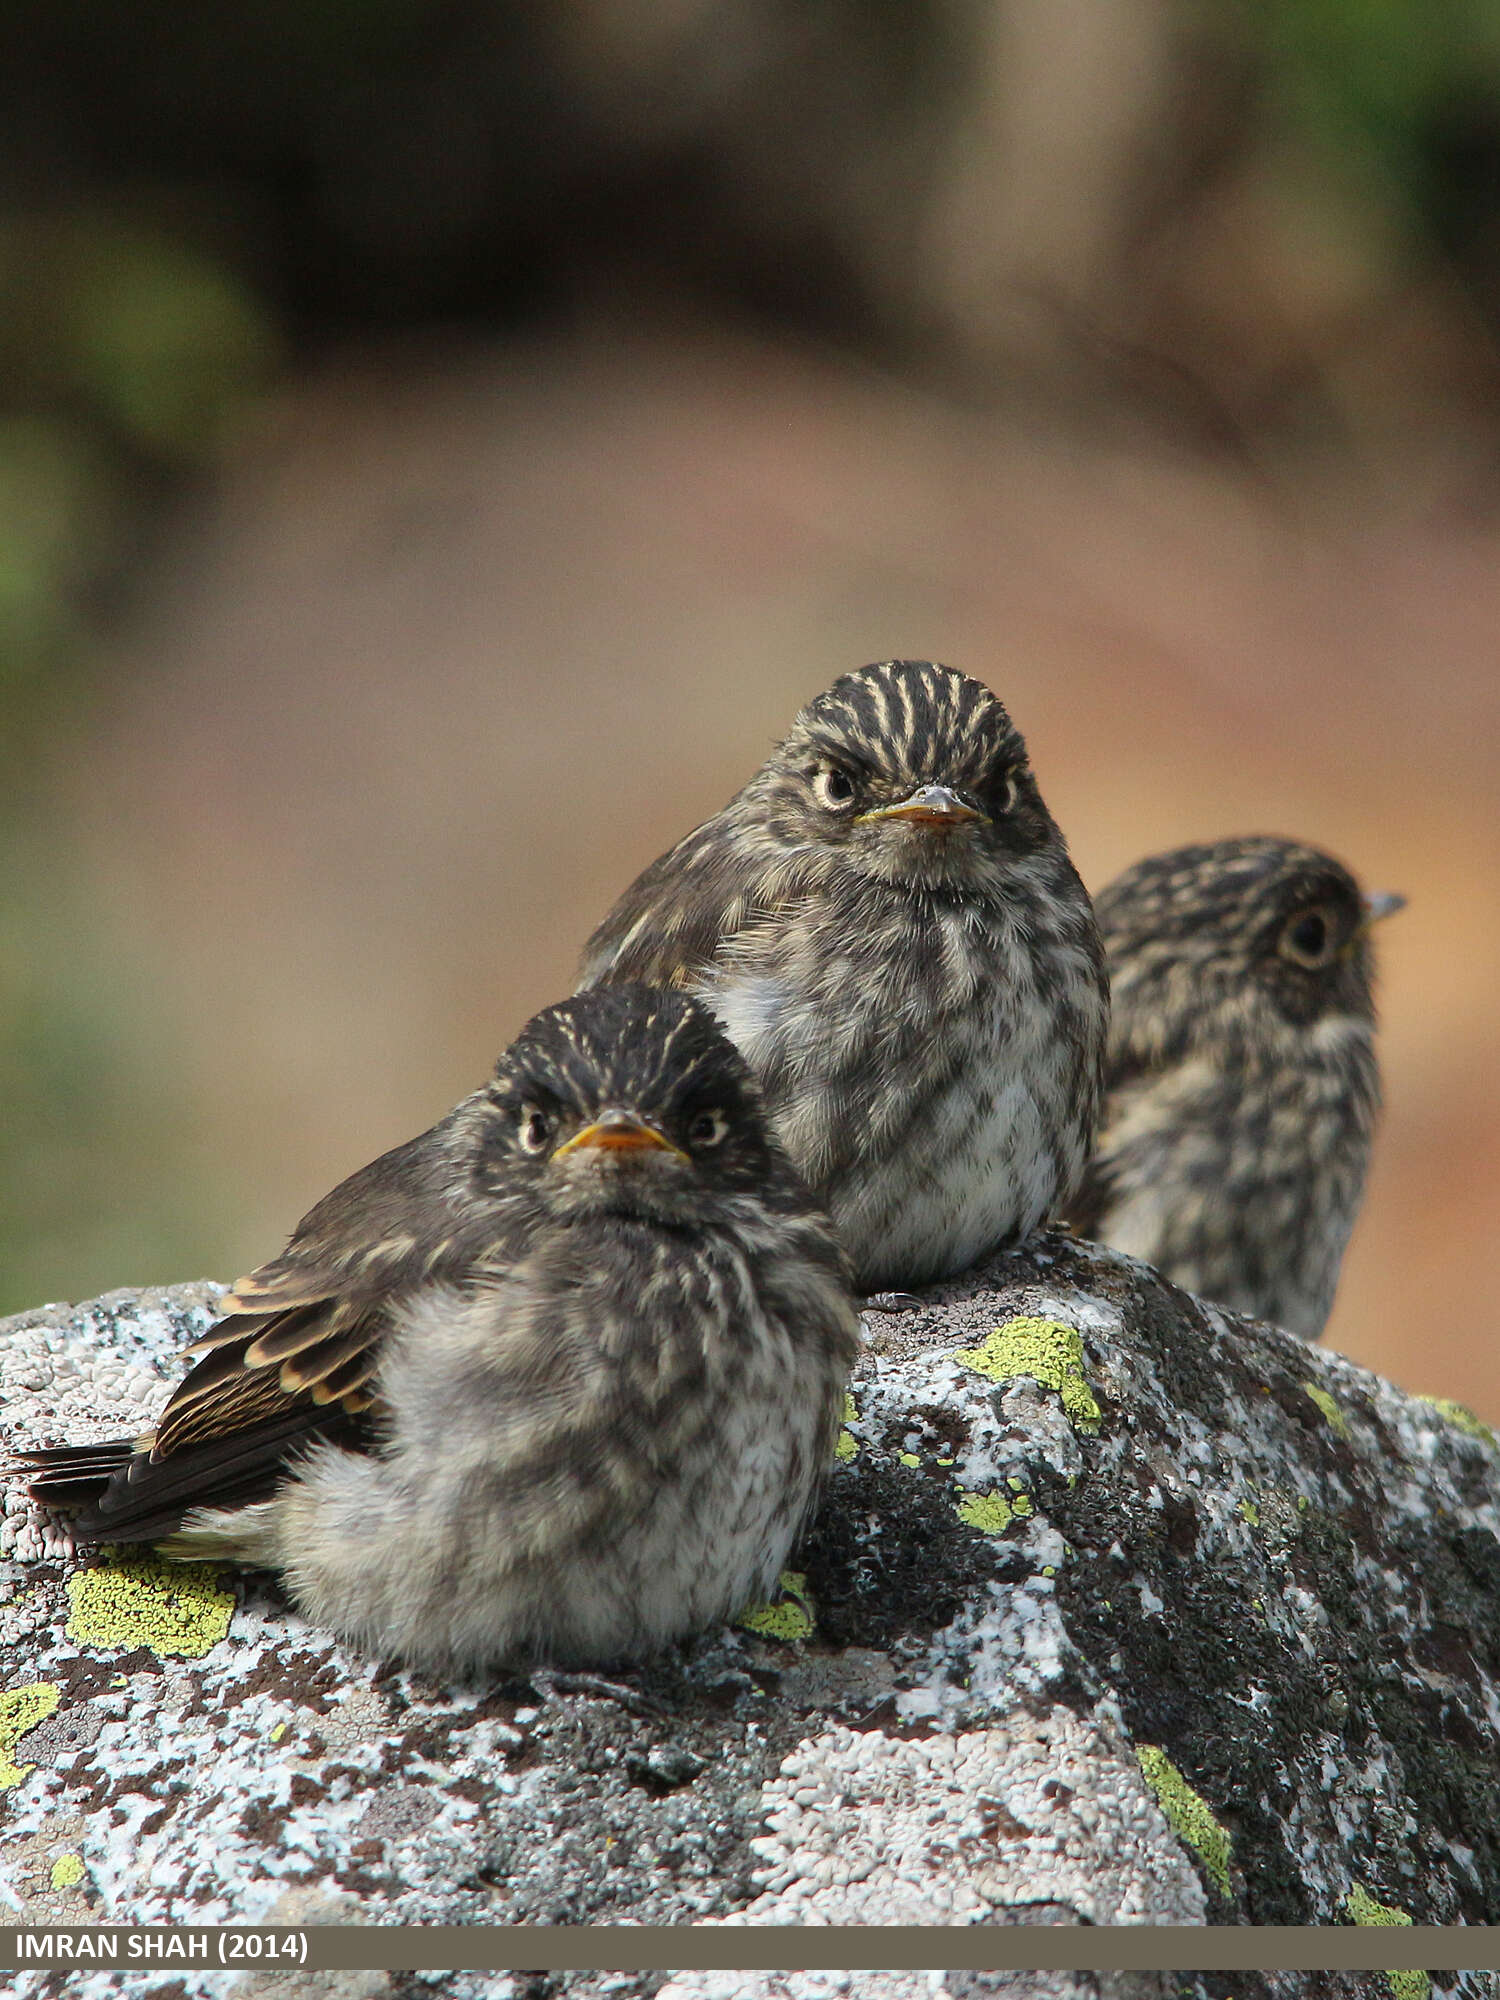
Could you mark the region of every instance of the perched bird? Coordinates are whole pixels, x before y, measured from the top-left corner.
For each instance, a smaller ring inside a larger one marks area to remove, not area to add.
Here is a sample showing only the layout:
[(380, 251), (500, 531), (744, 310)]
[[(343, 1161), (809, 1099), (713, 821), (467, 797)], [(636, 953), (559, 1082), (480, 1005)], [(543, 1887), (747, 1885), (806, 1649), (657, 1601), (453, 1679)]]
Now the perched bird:
[(369, 1651), (435, 1669), (506, 1663), (583, 1664), (634, 1658), (723, 1619), (773, 1588), (832, 1451), (859, 1329), (844, 1259), (830, 1226), (766, 1129), (754, 1079), (709, 1015), (685, 996), (628, 986), (576, 998), (538, 1013), (499, 1061), (493, 1080), (429, 1130), (348, 1178), (306, 1216), (283, 1254), (236, 1285), (151, 1437), (27, 1454), (35, 1497), (79, 1512), (77, 1538), (112, 1543), (161, 1539), (172, 1556), (242, 1561), (281, 1570), (301, 1610)]
[(1113, 994), (1104, 1131), (1068, 1217), (1079, 1233), (1143, 1258), (1178, 1284), (1235, 1309), (1315, 1339), (1325, 1324), (1362, 1192), (1379, 1103), (1370, 925), (1403, 906), (1398, 895), (1363, 895), (1351, 873), (1324, 852), (1289, 841), (1258, 836), (1192, 846), (1141, 861), (1104, 890), (1095, 902), (1109, 957)]
[(687, 989), (712, 1008), (759, 1078), (774, 1131), (834, 1220), (864, 1290), (921, 1283), (959, 1272), (989, 1250), (1024, 1237), (1074, 1188), (1093, 1137), (1100, 1101), (1109, 991), (1089, 899), (1031, 773), (1023, 740), (1000, 701), (983, 684), (936, 663), (890, 660), (843, 676), (798, 714), (786, 739), (732, 801), (642, 873), (585, 947), (581, 986), (628, 979)]

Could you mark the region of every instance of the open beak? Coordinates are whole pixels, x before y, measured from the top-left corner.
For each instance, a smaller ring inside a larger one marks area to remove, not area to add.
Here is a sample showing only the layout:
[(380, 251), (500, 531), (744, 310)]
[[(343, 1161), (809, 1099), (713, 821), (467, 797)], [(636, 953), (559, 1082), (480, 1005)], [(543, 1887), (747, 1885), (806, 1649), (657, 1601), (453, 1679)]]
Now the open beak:
[(689, 1157), (649, 1124), (632, 1112), (624, 1109), (612, 1108), (604, 1111), (556, 1150), (553, 1159), (584, 1150), (607, 1152), (636, 1152), (658, 1150), (685, 1160)]
[(1366, 927), (1394, 914), (1406, 906), (1407, 899), (1403, 895), (1393, 892), (1372, 892), (1364, 897), (1365, 919)]
[(950, 788), (935, 783), (919, 787), (906, 799), (895, 804), (871, 810), (858, 815), (860, 822), (899, 820), (934, 827), (949, 827), (985, 818), (978, 809), (966, 803)]

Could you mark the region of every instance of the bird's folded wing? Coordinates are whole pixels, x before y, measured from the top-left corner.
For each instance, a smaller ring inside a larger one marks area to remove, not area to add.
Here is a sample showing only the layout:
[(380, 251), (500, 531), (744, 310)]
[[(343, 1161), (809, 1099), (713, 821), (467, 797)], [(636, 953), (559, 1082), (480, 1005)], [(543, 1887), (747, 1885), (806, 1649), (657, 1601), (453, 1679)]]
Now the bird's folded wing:
[(459, 1201), (442, 1137), (463, 1106), (440, 1126), (379, 1157), (340, 1184), (300, 1221), (284, 1253), (239, 1280), (221, 1302), (222, 1318), (186, 1351), (202, 1357), (174, 1393), (158, 1426), (153, 1454), (158, 1459), (184, 1442), (281, 1415), (284, 1405), (307, 1399), (316, 1407), (340, 1405), (352, 1416), (367, 1408), (391, 1309), (426, 1286), (458, 1278), (482, 1262), (489, 1269), (505, 1263), (505, 1245), (492, 1220), (479, 1232)]
[(586, 944), (580, 971), (579, 990), (605, 983), (640, 981), (647, 985), (689, 987), (713, 960), (723, 942), (767, 916), (777, 897), (762, 882), (749, 880), (745, 866), (719, 821), (707, 821), (644, 871), (619, 899)]
[(223, 1315), (186, 1353), (200, 1357), (170, 1397), (152, 1435), (102, 1446), (27, 1453), (33, 1496), (61, 1507), (94, 1502), (74, 1527), (94, 1539), (147, 1539), (176, 1525), (191, 1507), (235, 1505), (268, 1492), (287, 1460), (320, 1437), (352, 1449), (368, 1449), (375, 1436), (374, 1379), (394, 1311), (422, 1287), (482, 1266), (487, 1272), (504, 1267), (504, 1243), (476, 1243), (445, 1196), (429, 1134), (376, 1160), (324, 1198), (299, 1225), (285, 1253), (238, 1282), (222, 1302)]
[(71, 1527), (79, 1540), (151, 1540), (176, 1528), (191, 1508), (239, 1506), (268, 1495), (290, 1459), (319, 1439), (353, 1449), (367, 1449), (375, 1437), (374, 1397), (368, 1383), (377, 1365), (387, 1314), (371, 1301), (327, 1300), (279, 1314), (233, 1314), (204, 1337), (214, 1343), (173, 1392), (153, 1432), (137, 1438), (24, 1452), (17, 1461), (30, 1475), (30, 1494), (45, 1505), (78, 1511)]

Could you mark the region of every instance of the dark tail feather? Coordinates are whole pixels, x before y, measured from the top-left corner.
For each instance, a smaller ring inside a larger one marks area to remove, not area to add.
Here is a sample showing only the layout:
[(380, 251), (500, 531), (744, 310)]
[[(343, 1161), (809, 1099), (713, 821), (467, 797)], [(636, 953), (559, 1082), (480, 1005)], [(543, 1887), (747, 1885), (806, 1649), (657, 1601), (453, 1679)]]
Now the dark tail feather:
[(72, 1514), (69, 1526), (75, 1542), (150, 1542), (176, 1530), (195, 1507), (236, 1507), (269, 1497), (307, 1447), (322, 1440), (355, 1451), (368, 1450), (374, 1440), (371, 1419), (336, 1407), (302, 1404), (282, 1417), (181, 1447), (157, 1460), (134, 1439), (21, 1451), (13, 1456), (14, 1469), (30, 1473), (29, 1494), (42, 1505)]
[(13, 1453), (13, 1463), (18, 1467), (27, 1466), (50, 1467), (82, 1464), (94, 1458), (117, 1463), (137, 1447), (138, 1439), (109, 1439), (86, 1444), (68, 1446), (24, 1448)]
[(127, 1465), (88, 1497), (89, 1503), (70, 1525), (78, 1541), (151, 1541), (176, 1530), (195, 1507), (238, 1507), (269, 1497), (307, 1447), (322, 1441), (355, 1450), (368, 1449), (372, 1438), (370, 1422), (336, 1408), (302, 1405), (286, 1416), (179, 1448), (159, 1459), (133, 1452)]
[(35, 1449), (14, 1454), (14, 1469), (33, 1473), (27, 1488), (31, 1497), (49, 1508), (68, 1510), (94, 1503), (137, 1450), (133, 1439), (118, 1439), (88, 1445)]
[(76, 1544), (151, 1544), (179, 1531), (185, 1518), (198, 1505), (232, 1509), (270, 1498), (286, 1469), (285, 1464), (268, 1469), (262, 1468), (216, 1482), (212, 1496), (202, 1501), (162, 1500), (149, 1508), (137, 1500), (123, 1520), (104, 1504), (91, 1504), (67, 1523)]

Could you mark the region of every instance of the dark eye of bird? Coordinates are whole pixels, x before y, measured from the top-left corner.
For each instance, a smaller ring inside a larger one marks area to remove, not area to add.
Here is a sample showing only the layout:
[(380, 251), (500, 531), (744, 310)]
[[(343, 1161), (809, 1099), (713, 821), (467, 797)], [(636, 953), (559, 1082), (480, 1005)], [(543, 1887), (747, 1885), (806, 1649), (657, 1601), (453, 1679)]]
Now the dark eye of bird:
[(687, 1130), (687, 1140), (692, 1145), (702, 1147), (718, 1146), (727, 1134), (729, 1128), (726, 1116), (719, 1109), (697, 1113), (692, 1119)]
[(992, 780), (990, 791), (990, 801), (993, 811), (1000, 816), (1007, 813), (1015, 806), (1018, 795), (1018, 785), (1015, 775), (1009, 771), (1005, 771)]
[(1291, 919), (1282, 935), (1281, 948), (1283, 955), (1308, 968), (1317, 968), (1327, 963), (1331, 957), (1334, 943), (1334, 931), (1325, 912), (1314, 908)]
[(853, 802), (856, 791), (855, 781), (848, 772), (837, 766), (826, 766), (819, 769), (813, 780), (813, 792), (820, 805), (831, 811), (841, 810)]
[(527, 1152), (537, 1153), (544, 1150), (551, 1135), (551, 1122), (545, 1113), (533, 1107), (524, 1107), (519, 1132), (520, 1143)]

